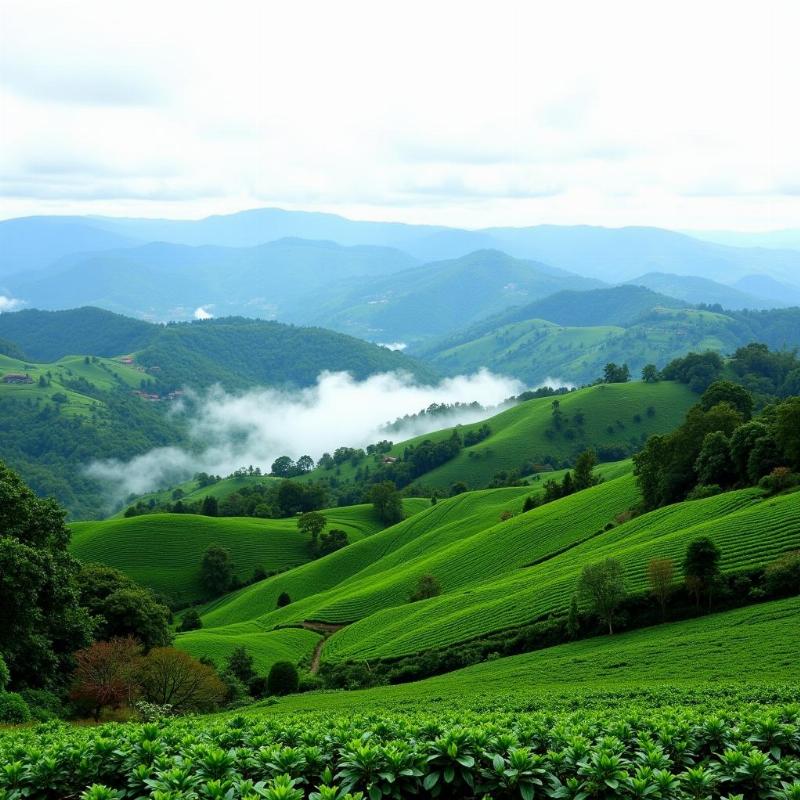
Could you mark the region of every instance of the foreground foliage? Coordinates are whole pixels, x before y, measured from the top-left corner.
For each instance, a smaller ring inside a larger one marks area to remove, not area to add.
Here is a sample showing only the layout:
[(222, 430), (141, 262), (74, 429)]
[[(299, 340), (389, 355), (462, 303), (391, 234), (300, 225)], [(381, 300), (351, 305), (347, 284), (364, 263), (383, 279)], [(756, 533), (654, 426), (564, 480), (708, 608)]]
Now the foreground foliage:
[(529, 712), (499, 701), (490, 710), (452, 705), (439, 711), (381, 712), (367, 715), (244, 716), (204, 721), (189, 719), (79, 729), (51, 723), (33, 729), (0, 733), (0, 797), (157, 798), (175, 800), (214, 798), (256, 798), (281, 799), (366, 797), (528, 798), (774, 798), (781, 800), (800, 797), (800, 706), (796, 688), (777, 688), (640, 692), (630, 695), (587, 697), (570, 701)]

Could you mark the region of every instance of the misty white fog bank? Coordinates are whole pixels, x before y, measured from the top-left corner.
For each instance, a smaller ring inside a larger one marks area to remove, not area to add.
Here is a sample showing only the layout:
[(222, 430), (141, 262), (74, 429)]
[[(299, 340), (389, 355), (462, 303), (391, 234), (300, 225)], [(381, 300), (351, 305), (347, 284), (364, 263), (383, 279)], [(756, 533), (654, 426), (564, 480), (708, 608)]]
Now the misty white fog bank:
[[(287, 455), (294, 459), (308, 453), (314, 460), (340, 446), (361, 447), (386, 438), (398, 441), (450, 425), (474, 422), (497, 413), (499, 405), (525, 388), (519, 381), (483, 370), (474, 374), (445, 379), (436, 385), (419, 385), (406, 373), (383, 373), (359, 382), (346, 373), (322, 373), (313, 387), (292, 392), (264, 388), (235, 395), (216, 387), (201, 395), (192, 394), (175, 412), (186, 415), (191, 444), (189, 448), (168, 447), (155, 449), (126, 463), (118, 460), (95, 461), (87, 469), (92, 477), (107, 483), (113, 503), (123, 502), (131, 493), (139, 494), (186, 480), (200, 471), (226, 476), (239, 467), (253, 464), (267, 473), (277, 456)], [(401, 431), (386, 432), (385, 426), (406, 415), (416, 413), (434, 403), (445, 404), (478, 402), (485, 410), (462, 411), (448, 416), (424, 417), (408, 422)], [(560, 385), (561, 381), (547, 380), (546, 385)]]

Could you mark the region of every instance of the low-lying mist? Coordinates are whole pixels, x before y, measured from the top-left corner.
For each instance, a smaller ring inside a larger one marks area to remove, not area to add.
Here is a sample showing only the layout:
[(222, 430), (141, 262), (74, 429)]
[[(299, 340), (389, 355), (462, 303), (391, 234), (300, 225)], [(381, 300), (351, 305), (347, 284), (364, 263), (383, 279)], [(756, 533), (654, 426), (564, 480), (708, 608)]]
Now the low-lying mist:
[[(419, 385), (406, 373), (382, 373), (359, 382), (347, 373), (322, 373), (313, 387), (291, 392), (268, 389), (252, 390), (242, 394), (231, 394), (216, 386), (203, 395), (190, 393), (174, 412), (186, 417), (191, 446), (158, 448), (126, 462), (118, 460), (94, 461), (88, 468), (89, 475), (107, 484), (112, 504), (122, 503), (130, 494), (140, 494), (186, 480), (199, 471), (226, 476), (239, 467), (253, 464), (267, 473), (276, 457), (288, 454), (293, 460), (307, 453), (316, 461), (323, 452), (331, 452), (339, 446), (360, 447), (387, 438), (397, 441), (445, 427), (478, 421), (495, 413), (504, 401), (525, 389), (519, 381), (483, 370), (474, 374), (448, 378), (435, 385)], [(404, 422), (401, 429), (387, 433), (386, 425), (406, 415), (416, 413), (434, 403), (445, 404), (478, 402), (484, 409), (459, 410), (452, 414), (422, 417)]]

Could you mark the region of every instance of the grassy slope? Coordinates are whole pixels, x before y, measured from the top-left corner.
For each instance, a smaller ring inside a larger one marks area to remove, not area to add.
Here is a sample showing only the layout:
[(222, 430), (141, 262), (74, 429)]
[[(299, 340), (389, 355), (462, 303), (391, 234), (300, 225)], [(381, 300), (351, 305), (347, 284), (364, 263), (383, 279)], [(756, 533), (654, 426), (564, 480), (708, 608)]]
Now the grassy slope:
[(276, 661), (289, 661), (296, 664), (305, 659), (309, 659), (322, 637), (318, 633), (298, 628), (290, 628), (274, 631), (264, 631), (254, 623), (246, 623), (242, 625), (221, 629), (199, 630), (177, 635), (175, 645), (196, 657), (206, 656), (212, 658), (219, 667), (224, 666), (225, 660), (236, 647), (244, 643), (248, 651), (253, 657), (256, 671), (265, 675)]
[(608, 326), (584, 327), (560, 325), (538, 318), (516, 321), (491, 331), (482, 331), (473, 339), (444, 346), (440, 351), (427, 353), (427, 360), (441, 370), (451, 374), (474, 370), (490, 363), (495, 370), (535, 383), (553, 374), (566, 380), (585, 382), (598, 376), (607, 361), (628, 362), (635, 374), (647, 363), (663, 364), (691, 350), (702, 351), (709, 349), (730, 352), (742, 343), (734, 333), (734, 322), (727, 315), (693, 309), (673, 309), (661, 308), (653, 311), (643, 321), (623, 327)]
[[(67, 356), (53, 363), (38, 364), (0, 355), (0, 376), (9, 373), (29, 374), (35, 383), (30, 384), (8, 385), (0, 383), (0, 397), (47, 402), (57, 393), (65, 394), (69, 401), (63, 405), (63, 413), (69, 415), (90, 415), (92, 411), (101, 409), (104, 403), (78, 389), (69, 388), (66, 384), (82, 378), (101, 391), (109, 391), (119, 388), (133, 389), (138, 388), (143, 375), (136, 369), (109, 358), (99, 358), (86, 363), (83, 356)], [(39, 376), (46, 376), (49, 371), (51, 378), (50, 385), (43, 387), (38, 386)]]
[[(262, 630), (309, 620), (352, 624), (330, 637), (322, 656), (328, 660), (398, 656), (460, 641), (567, 609), (582, 566), (612, 555), (625, 565), (629, 591), (644, 590), (646, 564), (654, 556), (672, 557), (679, 564), (688, 541), (709, 534), (722, 549), (725, 571), (761, 565), (787, 550), (800, 547), (800, 492), (763, 501), (757, 490), (745, 490), (663, 508), (603, 531), (607, 524), (637, 501), (638, 495), (630, 473), (589, 490), (500, 522), (501, 510), (519, 512), (528, 488), (506, 489), (469, 493), (438, 503), (417, 516), (334, 555), (247, 588), (206, 608), (203, 621), (208, 629), (256, 620)], [(420, 575), (431, 573), (439, 579), (445, 592), (439, 597), (410, 605), (406, 600)], [(274, 607), (279, 592), (288, 591), (294, 602), (282, 610)]]
[(517, 656), (490, 661), (427, 680), (402, 685), (350, 692), (321, 692), (284, 698), (275, 706), (257, 708), (259, 713), (288, 713), (409, 708), (419, 704), (429, 710), (439, 703), (463, 702), (466, 697), (476, 704), (508, 702), (537, 706), (559, 696), (579, 696), (585, 692), (625, 689), (645, 690), (668, 687), (720, 686), (720, 682), (757, 684), (777, 682), (800, 685), (800, 625), (796, 624), (800, 611), (800, 597), (750, 607), (683, 622), (667, 624), (608, 637), (598, 637)]
[[(471, 489), (486, 486), (498, 471), (517, 469), (526, 461), (540, 463), (549, 455), (561, 461), (570, 461), (590, 445), (596, 449), (620, 447), (637, 450), (648, 436), (673, 430), (683, 419), (686, 412), (698, 399), (685, 385), (669, 382), (650, 384), (632, 382), (625, 384), (597, 385), (558, 397), (564, 421), (561, 430), (548, 434), (553, 428), (553, 398), (539, 398), (519, 404), (489, 419), (492, 435), (478, 444), (462, 450), (457, 457), (418, 479), (425, 486), (447, 488), (455, 482), (464, 481)], [(402, 456), (405, 447), (429, 439), (436, 441), (450, 437), (452, 427), (396, 444), (392, 451), (395, 456)], [(347, 462), (337, 471), (313, 470), (311, 479), (335, 474), (342, 483), (352, 479), (355, 469)], [(573, 420), (578, 411), (584, 414), (584, 422), (579, 425)], [(481, 423), (463, 426), (464, 431), (480, 427)], [(648, 417), (647, 410), (652, 405), (656, 415)], [(368, 458), (362, 464), (373, 465)], [(642, 421), (633, 420), (637, 413)]]
[[(309, 560), (309, 539), (298, 532), (295, 519), (273, 520), (250, 518), (223, 518), (175, 514), (152, 514), (138, 517), (72, 524), (72, 552), (83, 561), (107, 563), (120, 569), (135, 580), (177, 600), (197, 600), (203, 595), (198, 578), (199, 565), (205, 550), (210, 544), (220, 544), (230, 549), (239, 579), (249, 578), (257, 565), (271, 572), (302, 564)], [(370, 506), (363, 505), (323, 511), (329, 526), (345, 530), (353, 543), (380, 530), (382, 526)], [(407, 513), (412, 513), (425, 505), (425, 501), (409, 499), (406, 503)]]
[[(525, 497), (541, 492), (541, 486), (497, 489), (466, 493), (426, 508), (400, 523), (331, 555), (248, 587), (208, 604), (203, 611), (204, 624), (208, 626), (226, 626), (259, 618), (262, 627), (284, 624), (294, 624), (303, 620), (322, 619), (320, 608), (333, 596), (328, 590), (364, 577), (367, 586), (379, 583), (373, 576), (385, 567), (391, 574), (398, 567), (397, 576), (402, 578), (399, 590), (403, 602), (410, 590), (405, 588), (408, 579), (402, 566), (405, 562), (446, 550), (449, 545), (461, 543), (495, 523), (504, 510), (520, 513)], [(602, 466), (598, 471), (610, 478), (630, 472), (630, 461)], [(282, 592), (287, 592), (293, 600), (292, 606), (274, 612), (277, 599)]]
[[(727, 571), (763, 565), (787, 550), (800, 548), (800, 492), (766, 501), (759, 501), (753, 489), (703, 500), (680, 504), (643, 516), (589, 539), (542, 563), (526, 569), (510, 569), (496, 577), (467, 584), (428, 601), (385, 608), (342, 630), (327, 644), (323, 655), (330, 659), (392, 657), (452, 643), (534, 619), (552, 612), (566, 612), (583, 566), (610, 556), (619, 559), (626, 570), (626, 587), (632, 592), (646, 589), (646, 566), (652, 557), (671, 557), (679, 565), (688, 542), (701, 536), (710, 536), (723, 552), (721, 567)], [(597, 503), (604, 487), (552, 504), (563, 506), (561, 525), (573, 529), (573, 520), (583, 505)], [(509, 562), (507, 546), (496, 550), (494, 560)], [(487, 537), (500, 534), (499, 528), (484, 532)]]

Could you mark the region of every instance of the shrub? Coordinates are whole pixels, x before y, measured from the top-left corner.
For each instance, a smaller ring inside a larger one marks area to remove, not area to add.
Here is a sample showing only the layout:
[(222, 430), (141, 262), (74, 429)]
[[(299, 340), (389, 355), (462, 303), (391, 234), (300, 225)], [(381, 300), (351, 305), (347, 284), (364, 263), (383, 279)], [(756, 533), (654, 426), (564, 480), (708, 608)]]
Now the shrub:
[(202, 628), (202, 621), (196, 609), (190, 608), (184, 615), (178, 630), (181, 632), (185, 632), (200, 629)]
[(766, 588), (770, 595), (792, 595), (800, 592), (800, 550), (795, 550), (784, 554), (767, 566), (764, 573)]
[(289, 594), (284, 591), (278, 596), (276, 604), (277, 608), (281, 608), (288, 605), (292, 602)]
[(284, 695), (293, 693), (298, 691), (299, 685), (299, 677), (297, 669), (291, 662), (284, 661), (276, 662), (271, 668), (267, 680), (267, 687), (270, 694), (277, 695)]
[(256, 675), (253, 656), (250, 654), (244, 645), (239, 645), (231, 652), (227, 658), (226, 665), (226, 671), (231, 673), (237, 677), (243, 684), (247, 685)]
[(31, 717), (31, 713), (29, 708), (22, 696), (16, 693), (4, 691), (0, 693), (0, 722), (16, 724), (30, 721)]
[(38, 721), (45, 721), (62, 717), (64, 716), (64, 707), (61, 699), (55, 694), (49, 691), (42, 689), (34, 689), (28, 688), (21, 691), (20, 694), (30, 710), (32, 717)]
[(717, 484), (702, 484), (697, 486), (688, 493), (687, 500), (696, 500), (703, 499), (717, 495), (722, 492), (722, 488)]
[(7, 666), (1, 654), (0, 655), (0, 692), (4, 691), (8, 683), (10, 678), (10, 674)]
[(267, 695), (267, 677), (263, 675), (256, 675), (247, 683), (247, 688), (250, 695), (255, 698), (261, 698)]
[(758, 485), (769, 494), (775, 494), (798, 485), (800, 482), (800, 475), (793, 473), (786, 467), (775, 467), (771, 473), (760, 480)]
[(409, 598), (410, 602), (414, 602), (425, 599), (431, 598), (441, 594), (441, 585), (434, 575), (424, 575), (420, 577), (415, 590)]
[(317, 675), (309, 673), (304, 673), (299, 680), (299, 686), (298, 688), (299, 692), (306, 692), (318, 690), (324, 688), (324, 681)]

